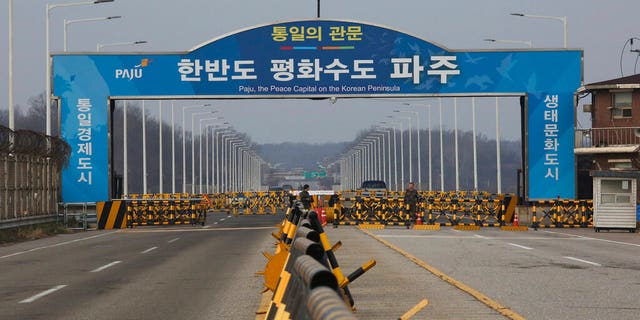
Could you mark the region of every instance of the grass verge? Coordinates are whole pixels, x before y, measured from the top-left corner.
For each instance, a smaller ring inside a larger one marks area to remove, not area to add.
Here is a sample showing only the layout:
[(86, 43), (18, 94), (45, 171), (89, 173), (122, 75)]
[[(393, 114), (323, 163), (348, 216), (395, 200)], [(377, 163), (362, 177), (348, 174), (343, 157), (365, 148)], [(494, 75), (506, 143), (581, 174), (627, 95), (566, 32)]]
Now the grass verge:
[(14, 228), (0, 230), (0, 245), (8, 244), (39, 239), (58, 234), (70, 233), (70, 231), (66, 228), (56, 223), (45, 223), (47, 224), (42, 224), (18, 227)]

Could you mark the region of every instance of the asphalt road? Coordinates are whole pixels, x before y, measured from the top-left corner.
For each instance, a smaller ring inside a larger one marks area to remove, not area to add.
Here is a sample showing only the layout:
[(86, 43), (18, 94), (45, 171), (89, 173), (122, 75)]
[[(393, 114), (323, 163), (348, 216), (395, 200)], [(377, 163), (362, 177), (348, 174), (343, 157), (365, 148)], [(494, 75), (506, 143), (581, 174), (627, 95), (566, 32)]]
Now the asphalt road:
[(522, 232), (506, 232), (493, 229), (484, 229), (480, 231), (457, 231), (449, 228), (438, 231), (423, 231), (400, 229), (372, 230), (372, 232), (457, 280), (472, 287), (528, 319), (640, 319), (640, 235), (624, 232), (596, 233), (591, 229), (569, 230), (545, 230)]
[(282, 220), (282, 216), (228, 216), (224, 214), (210, 214), (206, 226), (151, 227), (117, 231), (93, 231), (59, 236), (7, 246), (0, 247), (0, 319), (245, 319), (254, 318), (260, 302), (260, 292), (263, 287), (261, 276), (254, 275), (266, 262), (260, 251), (273, 251), (271, 232), (275, 231), (275, 225)]

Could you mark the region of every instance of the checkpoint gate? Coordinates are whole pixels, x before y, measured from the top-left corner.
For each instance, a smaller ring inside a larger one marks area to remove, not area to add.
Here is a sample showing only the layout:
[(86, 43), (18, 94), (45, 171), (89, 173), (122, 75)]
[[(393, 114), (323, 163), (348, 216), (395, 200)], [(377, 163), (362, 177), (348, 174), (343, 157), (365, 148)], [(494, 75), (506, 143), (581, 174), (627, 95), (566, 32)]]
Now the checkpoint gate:
[(529, 199), (575, 198), (575, 162), (573, 153), (574, 93), (582, 83), (582, 50), (568, 49), (538, 50), (454, 50), (387, 27), (357, 21), (314, 19), (281, 22), (244, 29), (206, 42), (184, 53), (90, 53), (57, 53), (52, 55), (53, 95), (61, 100), (61, 135), (72, 147), (72, 156), (62, 175), (62, 196), (64, 202), (93, 202), (110, 200), (112, 168), (111, 117), (116, 99), (269, 98), (340, 98), (448, 96), (525, 96), (524, 138), (525, 196)]

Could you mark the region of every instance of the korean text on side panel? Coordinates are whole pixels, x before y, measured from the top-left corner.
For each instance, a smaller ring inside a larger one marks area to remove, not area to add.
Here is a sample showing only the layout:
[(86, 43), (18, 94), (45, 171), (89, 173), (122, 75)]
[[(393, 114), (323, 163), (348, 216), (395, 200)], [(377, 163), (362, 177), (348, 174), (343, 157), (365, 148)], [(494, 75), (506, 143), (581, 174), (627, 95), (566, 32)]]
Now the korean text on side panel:
[(559, 146), (558, 139), (559, 135), (558, 122), (558, 95), (547, 95), (544, 101), (545, 105), (544, 114), (544, 153), (545, 157), (544, 162), (546, 169), (545, 179), (559, 180), (559, 167), (558, 150)]
[(92, 107), (92, 103), (90, 99), (84, 98), (79, 98), (76, 106), (77, 110), (77, 115), (78, 123), (77, 136), (78, 140), (77, 147), (78, 161), (75, 168), (79, 171), (79, 176), (76, 182), (85, 183), (92, 186), (92, 137), (91, 124), (92, 112), (91, 114)]

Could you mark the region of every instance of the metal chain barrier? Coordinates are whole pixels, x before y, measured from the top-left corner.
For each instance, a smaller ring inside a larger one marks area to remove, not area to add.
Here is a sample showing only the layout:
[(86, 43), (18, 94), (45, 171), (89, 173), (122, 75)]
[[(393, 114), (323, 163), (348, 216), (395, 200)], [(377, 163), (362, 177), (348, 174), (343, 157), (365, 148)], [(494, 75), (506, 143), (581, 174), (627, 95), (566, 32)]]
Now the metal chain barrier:
[(593, 227), (593, 200), (567, 200), (557, 199), (559, 200), (541, 201), (532, 203), (533, 207), (532, 228), (588, 228)]

